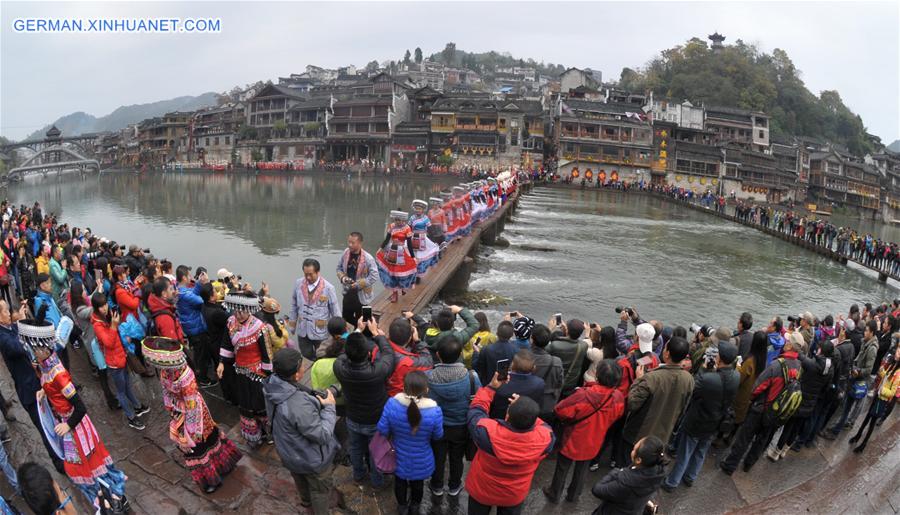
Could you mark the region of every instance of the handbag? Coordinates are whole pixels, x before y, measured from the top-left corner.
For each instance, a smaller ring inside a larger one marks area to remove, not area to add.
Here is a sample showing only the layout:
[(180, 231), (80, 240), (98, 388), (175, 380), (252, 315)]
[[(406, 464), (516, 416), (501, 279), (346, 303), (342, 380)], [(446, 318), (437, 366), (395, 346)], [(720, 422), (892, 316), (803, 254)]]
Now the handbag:
[(396, 469), (396, 452), (390, 439), (376, 431), (369, 444), (369, 452), (376, 469), (383, 474), (393, 474)]

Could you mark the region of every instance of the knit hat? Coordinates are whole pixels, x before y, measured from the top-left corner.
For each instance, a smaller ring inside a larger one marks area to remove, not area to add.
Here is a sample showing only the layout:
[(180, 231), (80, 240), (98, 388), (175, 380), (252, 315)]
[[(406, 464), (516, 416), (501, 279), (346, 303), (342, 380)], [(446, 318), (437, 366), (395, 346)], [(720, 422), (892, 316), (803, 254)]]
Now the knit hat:
[(641, 353), (652, 352), (653, 339), (655, 335), (655, 329), (650, 323), (642, 323), (636, 327), (635, 331), (639, 341), (639, 348)]
[(155, 367), (163, 369), (176, 369), (186, 365), (186, 357), (183, 351), (182, 345), (177, 341), (173, 339), (164, 337), (155, 337), (151, 336), (144, 339), (141, 344), (144, 358), (148, 362)]
[(517, 339), (524, 340), (529, 339), (536, 323), (534, 319), (526, 316), (523, 316), (516, 319), (513, 323), (514, 333)]
[(254, 293), (242, 293), (240, 294), (229, 294), (225, 296), (224, 307), (228, 310), (233, 312), (242, 311), (246, 311), (252, 314), (258, 311), (260, 308), (259, 300)]
[(301, 365), (303, 357), (301, 353), (297, 350), (289, 347), (285, 347), (276, 352), (272, 361), (274, 373), (282, 378), (290, 378), (295, 374)]

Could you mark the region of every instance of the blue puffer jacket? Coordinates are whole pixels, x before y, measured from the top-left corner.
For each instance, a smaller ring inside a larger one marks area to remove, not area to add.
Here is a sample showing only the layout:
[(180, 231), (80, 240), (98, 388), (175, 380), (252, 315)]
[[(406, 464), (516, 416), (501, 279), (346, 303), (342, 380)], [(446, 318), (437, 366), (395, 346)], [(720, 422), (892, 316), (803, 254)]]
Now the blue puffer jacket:
[(442, 412), (444, 426), (465, 426), (467, 422), (467, 416), (470, 397), (475, 394), (481, 386), (478, 376), (473, 372), (466, 369), (464, 364), (460, 363), (452, 364), (439, 364), (433, 369), (426, 372), (429, 383), (429, 391), (428, 396), (436, 401)]
[(413, 436), (407, 417), (407, 410), (411, 399), (402, 392), (389, 399), (384, 408), (377, 426), (378, 431), (392, 440), (396, 453), (397, 465), (395, 473), (398, 478), (406, 480), (425, 480), (433, 474), (435, 466), (431, 444), (431, 440), (440, 440), (443, 436), (443, 419), (441, 410), (435, 401), (429, 398), (420, 399), (417, 403), (421, 412), (422, 418), (417, 432)]
[(178, 286), (178, 297), (176, 307), (178, 319), (186, 336), (194, 336), (206, 332), (207, 328), (202, 313), (203, 300), (200, 296), (200, 289), (201, 285), (198, 281), (192, 290), (183, 286)]

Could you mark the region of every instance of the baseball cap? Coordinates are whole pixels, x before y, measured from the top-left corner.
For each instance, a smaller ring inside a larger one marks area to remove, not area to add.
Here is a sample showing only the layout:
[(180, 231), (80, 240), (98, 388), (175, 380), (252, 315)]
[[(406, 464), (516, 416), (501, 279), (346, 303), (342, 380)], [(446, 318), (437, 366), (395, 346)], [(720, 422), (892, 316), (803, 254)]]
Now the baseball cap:
[(228, 278), (234, 275), (229, 271), (225, 268), (220, 268), (217, 272), (217, 277), (219, 280), (223, 280)]
[(724, 364), (729, 365), (734, 362), (738, 354), (738, 349), (733, 343), (726, 341), (720, 341), (718, 344), (719, 357)]

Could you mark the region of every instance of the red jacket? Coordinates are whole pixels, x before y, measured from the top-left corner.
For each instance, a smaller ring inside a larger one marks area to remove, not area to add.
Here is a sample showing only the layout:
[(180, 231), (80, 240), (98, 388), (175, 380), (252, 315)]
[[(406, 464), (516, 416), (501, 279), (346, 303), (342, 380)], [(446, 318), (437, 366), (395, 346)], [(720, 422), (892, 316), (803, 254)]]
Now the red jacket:
[(164, 337), (170, 338), (183, 343), (185, 342), (184, 334), (175, 313), (175, 306), (153, 294), (149, 294), (148, 305), (151, 312), (151, 316), (156, 326), (157, 334)]
[[(595, 457), (599, 451), (609, 427), (624, 414), (625, 406), (625, 398), (618, 389), (602, 386), (595, 382), (589, 382), (555, 406), (555, 413), (564, 426), (562, 439), (564, 443), (560, 453), (570, 459), (577, 461), (589, 460)], [(570, 424), (580, 420), (576, 425)]]
[(124, 322), (129, 314), (133, 315), (137, 319), (138, 317), (137, 312), (140, 306), (140, 298), (121, 286), (117, 285), (114, 286), (115, 296), (115, 301), (119, 308), (121, 313), (121, 321)]
[(393, 373), (388, 378), (386, 382), (387, 393), (391, 397), (403, 391), (404, 381), (407, 374), (415, 370), (426, 371), (433, 368), (433, 360), (430, 352), (423, 342), (417, 343), (416, 352), (411, 351), (405, 347), (400, 346), (391, 341), (389, 342), (394, 353), (394, 357), (395, 367)]
[[(622, 376), (620, 384), (618, 388), (626, 400), (629, 390), (636, 378), (636, 360), (639, 359), (640, 353), (638, 344), (634, 344), (628, 351), (626, 355), (618, 359), (618, 363), (622, 369)], [(651, 364), (645, 368), (645, 372), (657, 368), (660, 364), (658, 357), (652, 351), (649, 357), (652, 359)]]
[(91, 315), (91, 320), (96, 338), (100, 344), (107, 366), (111, 368), (121, 369), (126, 367), (126, 354), (117, 330), (111, 327), (112, 326), (96, 313)]
[(467, 417), (469, 432), (478, 449), (467, 476), (465, 486), (470, 496), (483, 505), (513, 507), (524, 502), (529, 492), (534, 474), (540, 463), (552, 450), (555, 438), (549, 426), (538, 419), (532, 428), (524, 431), (514, 429), (505, 421), (489, 418), (488, 413), (496, 390), (483, 386), (476, 394), (470, 406)]
[(788, 370), (788, 377), (791, 379), (799, 379), (801, 371), (801, 364), (798, 359), (798, 353), (795, 351), (783, 352), (779, 358), (772, 361), (769, 365), (759, 376), (751, 395), (755, 405), (762, 404), (763, 408), (768, 407), (782, 391), (785, 385), (781, 362), (783, 360)]

